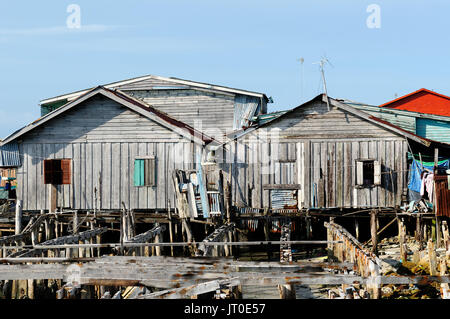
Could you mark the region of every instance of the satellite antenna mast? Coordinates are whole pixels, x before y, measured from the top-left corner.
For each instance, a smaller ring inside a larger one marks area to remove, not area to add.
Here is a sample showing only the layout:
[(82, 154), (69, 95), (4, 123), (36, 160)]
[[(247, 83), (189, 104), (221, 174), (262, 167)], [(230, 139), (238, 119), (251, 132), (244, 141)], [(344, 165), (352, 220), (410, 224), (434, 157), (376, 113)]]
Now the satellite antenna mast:
[(324, 71), (324, 65), (327, 63), (331, 65), (332, 67), (332, 65), (326, 57), (323, 57), (320, 62), (314, 63), (312, 64), (319, 64), (320, 66), (321, 73), (324, 87), (326, 99), (328, 110), (330, 110), (329, 101), (327, 92), (327, 88), (326, 83)]
[(300, 73), (300, 102), (302, 102), (303, 98), (303, 68), (304, 58), (302, 57), (296, 60), (299, 62), (300, 62), (301, 66)]

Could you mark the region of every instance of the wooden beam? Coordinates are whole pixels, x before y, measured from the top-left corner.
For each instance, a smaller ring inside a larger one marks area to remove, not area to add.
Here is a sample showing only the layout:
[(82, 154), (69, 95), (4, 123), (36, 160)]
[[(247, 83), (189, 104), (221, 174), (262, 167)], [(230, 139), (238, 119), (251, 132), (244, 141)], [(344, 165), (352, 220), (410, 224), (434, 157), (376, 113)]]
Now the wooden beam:
[[(232, 223), (229, 223), (231, 224), (227, 224), (223, 225), (216, 229), (201, 242), (198, 247), (198, 250), (202, 252), (204, 257), (205, 256), (211, 256), (212, 252), (212, 246), (210, 245), (205, 245), (205, 243), (212, 243), (219, 242), (223, 241), (223, 238), (228, 235), (228, 232), (234, 228), (236, 224)], [(229, 245), (229, 243), (226, 244)]]
[(136, 235), (136, 236), (129, 239), (123, 243), (124, 245), (127, 243), (144, 243), (154, 238), (159, 234), (166, 230), (166, 226), (164, 225), (155, 225), (153, 228), (143, 233)]
[(236, 286), (240, 284), (240, 281), (236, 278), (230, 278), (232, 279), (218, 280), (213, 280), (190, 286), (172, 289), (155, 292), (156, 293), (146, 294), (136, 297), (136, 299), (183, 299), (188, 298), (217, 290), (224, 286)]
[(264, 184), (263, 187), (264, 190), (276, 189), (285, 190), (297, 190), (301, 189), (301, 184)]
[[(103, 228), (98, 228), (94, 230), (90, 230), (73, 235), (64, 236), (52, 239), (40, 244), (40, 246), (51, 246), (67, 244), (77, 244), (81, 241), (83, 241), (100, 234), (106, 232), (107, 228), (105, 227)], [(26, 257), (34, 255), (41, 254), (44, 249), (24, 249), (13, 254), (8, 257)], [(54, 247), (49, 247), (46, 249), (51, 249)]]

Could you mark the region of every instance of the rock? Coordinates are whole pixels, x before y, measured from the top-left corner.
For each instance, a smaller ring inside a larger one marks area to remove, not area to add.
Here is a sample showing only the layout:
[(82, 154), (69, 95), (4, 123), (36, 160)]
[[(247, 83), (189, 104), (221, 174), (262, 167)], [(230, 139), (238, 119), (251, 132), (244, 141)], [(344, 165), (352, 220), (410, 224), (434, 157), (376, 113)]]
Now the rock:
[(397, 269), (401, 266), (401, 262), (400, 262), (397, 260), (390, 258), (385, 258), (381, 259), (381, 272), (382, 274), (393, 273), (397, 271)]
[(394, 291), (391, 287), (387, 286), (385, 286), (381, 288), (381, 290), (383, 297), (387, 297), (388, 298), (392, 296), (394, 292)]

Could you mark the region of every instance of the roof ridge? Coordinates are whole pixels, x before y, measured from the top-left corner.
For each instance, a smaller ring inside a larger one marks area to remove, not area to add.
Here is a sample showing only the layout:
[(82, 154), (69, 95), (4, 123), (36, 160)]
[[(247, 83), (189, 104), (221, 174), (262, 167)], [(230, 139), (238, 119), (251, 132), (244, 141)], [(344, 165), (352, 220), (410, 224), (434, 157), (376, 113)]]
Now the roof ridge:
[[(196, 87), (196, 86), (200, 89), (204, 86), (209, 86), (212, 88), (220, 91), (221, 90), (225, 92), (230, 91), (242, 92), (237, 94), (249, 94), (265, 96), (267, 100), (267, 96), (263, 93), (241, 89), (233, 88), (221, 85), (214, 84), (189, 80), (173, 77), (167, 77), (149, 74), (142, 76), (116, 81), (101, 85), (100, 86), (111, 88), (115, 86), (115, 85), (119, 86), (127, 84), (127, 82), (136, 82), (150, 78), (170, 82), (188, 82), (190, 86)], [(74, 95), (81, 94), (86, 91), (95, 88), (96, 87), (84, 89), (71, 92), (40, 100), (40, 104), (44, 103), (51, 103), (58, 100)]]

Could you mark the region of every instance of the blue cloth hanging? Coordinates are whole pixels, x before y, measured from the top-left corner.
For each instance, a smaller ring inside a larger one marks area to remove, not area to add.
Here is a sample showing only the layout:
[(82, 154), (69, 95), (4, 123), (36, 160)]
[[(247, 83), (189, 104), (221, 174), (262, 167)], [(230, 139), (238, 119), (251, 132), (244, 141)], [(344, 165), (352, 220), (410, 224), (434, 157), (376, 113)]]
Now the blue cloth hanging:
[[(421, 180), (422, 166), (419, 162), (414, 159), (413, 158), (413, 162), (411, 166), (410, 173), (410, 179), (408, 184), (408, 188), (416, 192), (420, 192), (421, 184)], [(444, 169), (448, 169), (449, 167), (449, 160), (446, 160), (438, 162), (438, 167)], [(429, 170), (429, 171), (433, 171), (434, 165), (423, 165), (423, 168)]]

